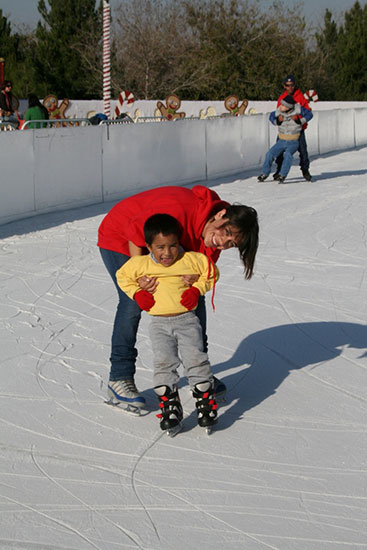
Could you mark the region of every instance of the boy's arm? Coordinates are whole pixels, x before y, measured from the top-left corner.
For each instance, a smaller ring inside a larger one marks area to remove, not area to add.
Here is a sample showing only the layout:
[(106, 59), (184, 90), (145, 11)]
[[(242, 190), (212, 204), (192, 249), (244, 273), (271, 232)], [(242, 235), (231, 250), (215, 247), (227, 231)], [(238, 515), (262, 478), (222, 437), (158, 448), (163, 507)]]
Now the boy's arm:
[(116, 273), (116, 279), (118, 284), (122, 291), (126, 293), (129, 298), (133, 299), (136, 292), (141, 289), (137, 281), (138, 275), (135, 270), (132, 266), (132, 263), (129, 259)]
[(273, 125), (277, 125), (278, 123), (277, 118), (280, 113), (279, 109), (276, 109), (276, 111), (272, 111), (269, 116), (269, 120)]
[(301, 116), (300, 120), (302, 125), (309, 121), (313, 118), (313, 114), (312, 111), (302, 106), (301, 107)]

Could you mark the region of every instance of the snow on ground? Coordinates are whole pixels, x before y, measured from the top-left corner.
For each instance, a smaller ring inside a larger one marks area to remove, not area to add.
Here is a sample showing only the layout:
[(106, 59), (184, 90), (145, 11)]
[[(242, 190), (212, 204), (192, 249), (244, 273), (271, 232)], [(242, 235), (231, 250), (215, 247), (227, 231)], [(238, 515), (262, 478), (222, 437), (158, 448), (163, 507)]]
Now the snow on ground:
[(236, 250), (223, 253), (219, 263), (222, 275), (216, 294), (216, 312), (209, 311), (210, 356), (215, 374), (228, 385), (227, 402), (221, 406), (217, 430), (209, 437), (196, 426), (193, 400), (184, 379), (180, 390), (185, 412), (185, 430), (172, 440), (159, 430), (152, 384), (152, 361), (147, 333), (148, 320), (145, 316), (139, 333), (137, 383), (147, 400), (149, 412), (140, 419), (104, 405), (108, 366), (109, 344), (116, 301), (116, 292), (101, 261), (95, 244), (98, 225), (112, 204), (97, 205), (20, 221), (1, 227), (1, 384), (0, 549), (134, 550), (207, 550), (218, 549), (337, 550), (367, 549), (367, 487), (366, 388), (367, 326), (366, 227), (367, 221), (366, 148), (313, 159), (311, 170), (317, 181), (308, 184), (300, 176), (298, 166), (293, 165), (288, 183), (280, 186), (271, 180), (259, 185), (254, 173), (210, 182), (223, 199), (250, 204), (258, 210), (261, 227), (261, 242), (254, 279), (245, 283)]

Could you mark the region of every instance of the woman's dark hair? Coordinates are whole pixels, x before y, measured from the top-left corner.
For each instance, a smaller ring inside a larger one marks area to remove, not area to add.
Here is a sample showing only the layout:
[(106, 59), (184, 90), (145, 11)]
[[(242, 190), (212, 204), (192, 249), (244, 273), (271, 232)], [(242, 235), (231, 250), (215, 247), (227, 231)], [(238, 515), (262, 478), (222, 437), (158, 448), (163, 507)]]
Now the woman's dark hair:
[(238, 229), (242, 237), (238, 245), (241, 261), (243, 262), (245, 270), (245, 278), (250, 279), (253, 274), (255, 259), (258, 247), (259, 239), (259, 229), (257, 213), (255, 209), (251, 207), (243, 205), (238, 205), (234, 204), (226, 208), (226, 213), (224, 217), (226, 223)]
[(155, 237), (159, 234), (166, 236), (171, 234), (176, 235), (178, 239), (180, 239), (181, 233), (181, 227), (178, 221), (173, 217), (167, 214), (155, 214), (147, 219), (144, 225), (144, 235), (145, 241), (150, 247), (153, 242)]
[(40, 102), (36, 94), (30, 93), (28, 96), (28, 106), (30, 107), (41, 106)]

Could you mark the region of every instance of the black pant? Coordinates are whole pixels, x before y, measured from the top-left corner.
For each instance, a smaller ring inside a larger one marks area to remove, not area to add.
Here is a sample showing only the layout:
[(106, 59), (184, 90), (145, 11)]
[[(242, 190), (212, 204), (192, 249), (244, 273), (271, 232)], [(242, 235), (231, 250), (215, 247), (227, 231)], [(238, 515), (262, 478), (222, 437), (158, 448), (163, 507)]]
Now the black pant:
[[(308, 171), (310, 164), (308, 154), (306, 141), (305, 136), (305, 132), (302, 128), (301, 134), (300, 132), (298, 151), (300, 155), (300, 167), (302, 171)], [(281, 172), (280, 171), (283, 161), (283, 153), (276, 158), (277, 172)]]

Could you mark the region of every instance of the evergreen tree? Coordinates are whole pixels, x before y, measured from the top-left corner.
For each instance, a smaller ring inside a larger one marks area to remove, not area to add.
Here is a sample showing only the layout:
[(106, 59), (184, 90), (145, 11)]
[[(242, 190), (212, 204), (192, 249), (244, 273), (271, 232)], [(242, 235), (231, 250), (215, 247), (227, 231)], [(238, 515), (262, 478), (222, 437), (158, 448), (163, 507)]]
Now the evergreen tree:
[(53, 92), (62, 97), (67, 97), (75, 99), (94, 97), (98, 95), (89, 88), (90, 75), (84, 63), (77, 45), (80, 41), (80, 37), (91, 33), (95, 48), (101, 48), (102, 28), (102, 8), (95, 9), (95, 0), (48, 0), (50, 8), (49, 12), (44, 0), (39, 0), (38, 10), (44, 22), (39, 22), (36, 32), (37, 44), (37, 53), (35, 61), (35, 67), (38, 91), (42, 95)]
[(333, 21), (331, 12), (326, 10), (324, 21), (324, 28), (316, 35), (317, 43), (316, 55), (320, 58), (320, 68), (317, 85), (320, 97), (325, 100), (350, 101), (367, 100), (367, 76), (365, 68), (367, 64), (367, 6), (362, 7), (357, 0), (350, 10), (345, 12), (343, 21), (339, 26)]
[(353, 6), (349, 11), (345, 13), (345, 21), (339, 32), (338, 41), (338, 46), (339, 70), (337, 76), (337, 81), (338, 87), (336, 97), (340, 100), (367, 100), (367, 77), (366, 73), (367, 61), (367, 5), (362, 9), (358, 1)]

